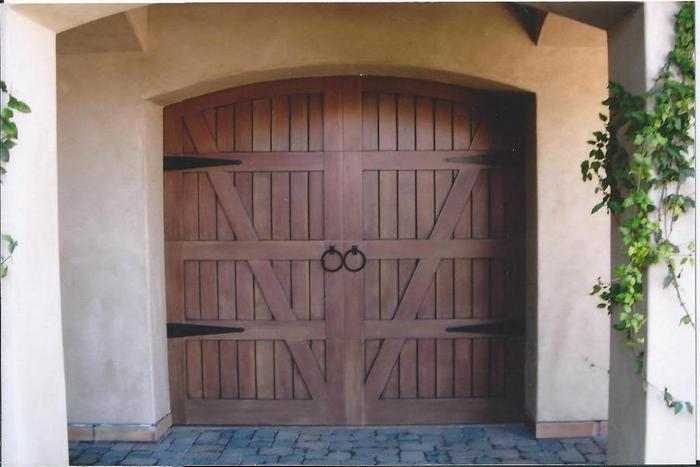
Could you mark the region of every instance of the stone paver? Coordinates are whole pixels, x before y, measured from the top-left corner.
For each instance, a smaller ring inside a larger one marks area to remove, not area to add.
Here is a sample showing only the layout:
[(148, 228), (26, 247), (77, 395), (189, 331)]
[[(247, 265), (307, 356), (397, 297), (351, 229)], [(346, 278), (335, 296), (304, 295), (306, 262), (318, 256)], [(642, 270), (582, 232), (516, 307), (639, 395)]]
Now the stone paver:
[(450, 464), (604, 464), (606, 460), (607, 438), (581, 438), (536, 440), (522, 425), (366, 427), (173, 427), (163, 439), (156, 443), (120, 442), (69, 442), (70, 465), (259, 465), (263, 464), (286, 465), (383, 465)]

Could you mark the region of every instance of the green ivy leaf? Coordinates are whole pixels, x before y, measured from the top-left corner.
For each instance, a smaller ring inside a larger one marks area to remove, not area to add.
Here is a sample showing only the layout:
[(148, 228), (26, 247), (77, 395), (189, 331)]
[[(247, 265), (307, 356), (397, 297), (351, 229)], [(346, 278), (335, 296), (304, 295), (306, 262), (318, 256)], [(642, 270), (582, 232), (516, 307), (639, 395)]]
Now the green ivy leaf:
[(644, 363), (643, 359), (639, 358), (636, 358), (634, 364), (634, 369), (635, 373), (641, 373), (644, 365)]
[(0, 80), (0, 91), (7, 93), (7, 89), (6, 84), (5, 82)]
[[(673, 401), (673, 396), (669, 393), (667, 388), (664, 388), (664, 399), (667, 404), (671, 404)], [(670, 405), (669, 406), (670, 408)]]
[(7, 234), (3, 234), (1, 239), (8, 243), (8, 249), (9, 253), (12, 253), (15, 249), (18, 244), (18, 243), (11, 235)]
[(683, 407), (683, 406), (680, 402), (677, 401), (673, 402), (674, 414), (675, 415), (676, 415), (682, 411)]
[(20, 112), (25, 113), (30, 113), (31, 111), (30, 107), (25, 103), (15, 98), (14, 96), (10, 95), (8, 103), (8, 107), (12, 108)]
[(674, 282), (675, 278), (675, 276), (672, 272), (668, 274), (667, 274), (664, 279), (663, 282), (663, 288), (667, 288), (670, 284)]
[(694, 407), (692, 403), (686, 401), (685, 403), (687, 411), (692, 415), (694, 410)]
[(593, 208), (591, 212), (591, 214), (593, 214), (595, 213), (603, 207), (606, 205), (605, 201), (603, 201), (601, 202), (596, 204)]
[(13, 122), (3, 119), (0, 127), (5, 134), (10, 138), (16, 138), (17, 136), (17, 128), (15, 124)]

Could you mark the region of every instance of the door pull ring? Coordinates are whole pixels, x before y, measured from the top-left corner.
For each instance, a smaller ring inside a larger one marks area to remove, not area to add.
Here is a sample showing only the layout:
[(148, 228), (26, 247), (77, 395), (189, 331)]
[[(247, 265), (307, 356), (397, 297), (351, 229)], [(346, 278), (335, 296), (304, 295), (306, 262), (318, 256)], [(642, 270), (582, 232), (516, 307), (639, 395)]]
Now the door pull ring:
[[(337, 250), (336, 250), (334, 245), (330, 245), (328, 249), (322, 254), (320, 261), (321, 261), (321, 265), (324, 270), (328, 272), (335, 272), (341, 269), (344, 265), (344, 258), (342, 254)], [(327, 267), (326, 262), (327, 258), (332, 255), (337, 255), (339, 259), (339, 263), (337, 267), (333, 268)]]
[[(362, 270), (365, 266), (366, 262), (366, 258), (363, 252), (359, 249), (357, 245), (352, 245), (351, 249), (346, 252), (343, 257), (343, 263), (348, 271), (355, 272)], [(356, 268), (350, 267), (348, 264), (348, 258), (349, 254), (354, 256), (358, 255), (361, 257), (361, 261), (360, 265)]]

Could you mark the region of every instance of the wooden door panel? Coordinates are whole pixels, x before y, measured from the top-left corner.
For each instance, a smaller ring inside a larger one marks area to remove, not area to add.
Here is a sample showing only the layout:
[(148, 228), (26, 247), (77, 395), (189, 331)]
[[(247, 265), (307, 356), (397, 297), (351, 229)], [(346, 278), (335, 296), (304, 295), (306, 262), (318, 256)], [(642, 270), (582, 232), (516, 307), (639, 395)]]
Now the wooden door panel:
[[(169, 107), (164, 113), (165, 147), (168, 154), (208, 155), (241, 160), (241, 165), (185, 170), (174, 176), (166, 174), (169, 201), (166, 205), (170, 236), (169, 321), (245, 328), (243, 333), (183, 338), (183, 346), (171, 345), (171, 362), (178, 373), (170, 376), (174, 384), (184, 384), (184, 392), (173, 390), (176, 419), (193, 423), (227, 417), (228, 423), (246, 423), (256, 406), (260, 423), (272, 423), (286, 414), (290, 423), (324, 423), (326, 419), (326, 380), (325, 278), (318, 259), (327, 246), (323, 242), (328, 223), (323, 199), (328, 168), (324, 162), (324, 114), (323, 81), (308, 83), (312, 93), (276, 94), (273, 86), (253, 86), (248, 93), (222, 95), (226, 100), (202, 106), (202, 98)], [(170, 310), (178, 295), (182, 296), (182, 314)], [(301, 92), (303, 85), (290, 87)], [(302, 324), (314, 321), (320, 326)]]
[[(454, 89), (432, 95), (423, 91), (411, 96), (404, 82), (400, 94), (384, 91), (381, 80), (367, 79), (362, 100), (363, 150), (362, 199), (365, 248), (370, 259), (365, 270), (365, 374), (366, 421), (381, 419), (385, 423), (398, 422), (382, 404), (396, 401), (393, 409), (409, 413), (402, 419), (426, 422), (454, 419), (469, 421), (471, 416), (447, 401), (474, 401), (480, 407), (491, 406), (490, 400), (508, 399), (507, 407), (520, 407), (519, 391), (508, 393), (508, 382), (516, 381), (523, 368), (512, 363), (522, 342), (510, 337), (445, 333), (446, 327), (480, 318), (482, 322), (521, 317), (522, 303), (508, 299), (522, 283), (509, 283), (508, 278), (515, 276), (513, 240), (521, 234), (519, 228), (510, 224), (522, 198), (512, 194), (512, 168), (507, 164), (500, 166), (488, 162), (461, 167), (447, 160), (462, 151), (466, 154), (489, 154), (495, 150), (515, 148), (515, 137), (497, 108), (490, 107), (489, 99), (451, 99)], [(454, 414), (419, 414), (422, 401), (444, 401), (438, 412), (452, 406)], [(441, 240), (458, 245), (460, 250), (442, 250)], [(386, 320), (399, 321), (402, 328), (378, 326)], [(427, 242), (422, 251), (420, 241)]]
[[(453, 86), (389, 78), (336, 77), (257, 84), (214, 93), (167, 107), (164, 111), (164, 150), (167, 155), (196, 155), (241, 160), (241, 164), (167, 173), (164, 178), (168, 321), (245, 328), (242, 333), (188, 337), (170, 342), (171, 394), (175, 421), (192, 423), (364, 424), (484, 422), (510, 420), (522, 405), (523, 339), (479, 332), (456, 334), (446, 328), (522, 319), (524, 295), (523, 276), (524, 187), (520, 159), (519, 112), (516, 97), (472, 92)], [(362, 272), (324, 273), (318, 258), (331, 243), (343, 252), (355, 243), (368, 256)]]

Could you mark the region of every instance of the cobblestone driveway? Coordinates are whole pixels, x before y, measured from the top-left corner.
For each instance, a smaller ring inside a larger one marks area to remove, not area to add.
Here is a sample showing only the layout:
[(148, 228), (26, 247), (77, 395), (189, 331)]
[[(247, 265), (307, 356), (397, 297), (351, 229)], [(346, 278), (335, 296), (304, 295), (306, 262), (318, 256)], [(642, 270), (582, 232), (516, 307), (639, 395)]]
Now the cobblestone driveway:
[(300, 465), (473, 464), (490, 464), (499, 463), (514, 464), (605, 463), (607, 442), (605, 438), (586, 438), (535, 440), (522, 425), (501, 425), (497, 426), (438, 426), (366, 427), (362, 428), (340, 427), (174, 427), (159, 443), (70, 442), (70, 460), (72, 465), (223, 465), (277, 464)]

